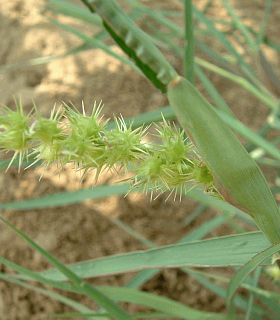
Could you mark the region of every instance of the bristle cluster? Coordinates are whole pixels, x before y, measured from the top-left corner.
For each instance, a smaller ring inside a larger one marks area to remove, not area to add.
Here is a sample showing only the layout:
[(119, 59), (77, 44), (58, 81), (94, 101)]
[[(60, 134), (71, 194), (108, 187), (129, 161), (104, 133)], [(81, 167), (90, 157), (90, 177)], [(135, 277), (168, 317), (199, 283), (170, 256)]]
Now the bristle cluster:
[(74, 105), (70, 106), (64, 103), (64, 108), (53, 109), (48, 119), (42, 117), (34, 104), (34, 110), (24, 117), (22, 105), (17, 105), (17, 111), (12, 111), (4, 106), (0, 118), (0, 147), (6, 151), (13, 150), (14, 154), (9, 167), (18, 155), (20, 168), (24, 157), (31, 154), (33, 161), (29, 167), (40, 161), (46, 170), (50, 163), (56, 163), (60, 171), (67, 163), (73, 163), (75, 170), (84, 170), (83, 178), (88, 171), (96, 169), (96, 180), (102, 170), (115, 170), (116, 166), (124, 168), (125, 172), (134, 172), (136, 176), (122, 181), (130, 181), (132, 185), (131, 191), (135, 186), (145, 192), (151, 192), (151, 198), (155, 192), (160, 194), (167, 191), (175, 196), (187, 192), (191, 187), (188, 182), (194, 182), (194, 186), (204, 182), (206, 190), (210, 190), (214, 195), (218, 195), (214, 186), (213, 179), (206, 165), (201, 165), (201, 159), (195, 157), (192, 143), (188, 143), (183, 131), (179, 130), (164, 119), (162, 123), (156, 125), (157, 134), (153, 135), (161, 140), (160, 144), (142, 141), (147, 135), (148, 126), (134, 129), (132, 123), (127, 124), (123, 117), (114, 117), (115, 129), (110, 131), (106, 129), (108, 121), (103, 121), (101, 116), (102, 106), (95, 103), (91, 115), (87, 116), (83, 105), (81, 113)]

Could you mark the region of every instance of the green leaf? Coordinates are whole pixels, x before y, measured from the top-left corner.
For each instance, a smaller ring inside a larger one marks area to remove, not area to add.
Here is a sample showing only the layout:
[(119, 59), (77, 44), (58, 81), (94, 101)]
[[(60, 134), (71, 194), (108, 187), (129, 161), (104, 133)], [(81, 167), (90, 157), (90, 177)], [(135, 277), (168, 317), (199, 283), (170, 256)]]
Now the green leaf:
[(3, 222), (11, 228), (25, 240), (55, 266), (67, 279), (72, 281), (77, 287), (81, 288), (83, 292), (105, 309), (113, 317), (120, 320), (132, 320), (131, 316), (127, 313), (114, 302), (107, 297), (96, 289), (92, 287), (92, 286), (81, 279), (73, 272), (40, 247), (28, 237), (4, 219), (0, 217)]
[[(215, 110), (193, 85), (185, 79), (181, 77), (176, 77), (168, 87), (168, 99), (177, 116), (180, 123), (196, 146), (202, 159), (207, 166), (214, 179), (215, 186), (224, 200), (242, 210), (250, 215), (258, 225), (272, 244), (276, 243), (280, 241), (280, 211), (262, 172), (258, 166), (225, 123), (219, 116)], [(230, 116), (230, 120), (234, 120)]]
[(74, 4), (69, 1), (55, 0), (45, 0), (46, 2), (51, 4), (52, 5), (47, 7), (47, 8), (53, 11), (66, 15), (97, 26), (103, 27), (102, 20), (98, 14), (94, 14), (90, 12), (84, 7), (83, 6)]
[[(95, 318), (107, 318), (108, 316), (108, 314), (100, 313), (60, 313), (58, 314), (49, 314), (48, 317), (67, 317), (71, 318), (80, 317), (90, 317), (94, 319)], [(137, 319), (139, 318), (144, 319), (148, 319), (152, 318), (154, 319), (161, 318), (159, 319), (169, 318), (169, 320), (170, 320), (170, 315), (164, 314), (165, 313), (153, 312), (148, 312), (150, 313), (146, 313), (134, 314), (132, 315), (133, 319)]]
[(266, 3), (265, 17), (264, 18), (261, 25), (260, 30), (260, 31), (257, 36), (257, 44), (259, 48), (262, 43), (263, 43), (265, 35), (267, 24), (268, 18), (271, 11), (271, 7), (273, 2), (273, 0), (267, 0)]
[(114, 0), (96, 0), (90, 3), (88, 0), (83, 0), (83, 1), (91, 11), (95, 11), (100, 15), (103, 20), (104, 25), (106, 29), (117, 43), (128, 56), (134, 60), (136, 64), (151, 82), (164, 93), (166, 91), (166, 87), (171, 79), (175, 77), (177, 73), (158, 48), (150, 41), (149, 36), (138, 27)]
[(244, 78), (234, 74), (230, 72), (212, 64), (204, 60), (197, 57), (196, 56), (195, 61), (195, 62), (201, 66), (218, 74), (236, 83), (237, 83), (255, 96), (266, 104), (273, 110), (276, 108), (277, 104), (277, 100), (266, 93), (262, 91), (254, 85), (252, 84)]
[(112, 185), (114, 186), (105, 185), (93, 188), (88, 189), (84, 189), (73, 192), (60, 192), (56, 193), (46, 196), (33, 199), (25, 200), (20, 202), (16, 202), (6, 203), (0, 204), (0, 209), (10, 209), (24, 210), (45, 208), (52, 207), (64, 206), (72, 204), (81, 202), (88, 199), (98, 199), (106, 197), (112, 195), (125, 195), (128, 191), (130, 189), (130, 185), (126, 184), (122, 185)]
[(184, 319), (193, 320), (226, 320), (226, 315), (208, 312), (199, 311), (167, 298), (156, 295), (151, 293), (143, 292), (133, 289), (114, 287), (104, 287), (96, 286), (96, 288), (104, 294), (105, 294), (113, 300), (127, 302), (145, 306), (168, 314), (172, 317), (176, 317)]
[(249, 274), (258, 266), (268, 258), (276, 253), (280, 250), (280, 243), (278, 243), (266, 249), (259, 253), (255, 256), (240, 269), (232, 279), (228, 287), (227, 296), (227, 302), (228, 306), (230, 304), (234, 294), (237, 289)]
[[(86, 313), (92, 312), (94, 311), (89, 308), (88, 308), (77, 302), (69, 298), (65, 297), (60, 294), (55, 293), (49, 290), (42, 289), (35, 286), (14, 278), (12, 277), (7, 276), (4, 274), (0, 272), (0, 278), (11, 283), (13, 283), (20, 286), (38, 293), (42, 294), (71, 307), (81, 312)], [(2, 260), (2, 257), (0, 257), (0, 261), (4, 264), (18, 271), (25, 272), (22, 274), (26, 274), (25, 271), (27, 271), (27, 274), (30, 274), (27, 269), (23, 270), (25, 268), (23, 268), (12, 263), (7, 263), (7, 260)], [(46, 283), (39, 280), (39, 276), (38, 275), (37, 277), (35, 273), (32, 273), (36, 276), (34, 276), (34, 280), (41, 281), (39, 282)]]
[[(95, 286), (94, 288), (114, 301), (135, 303), (158, 310), (170, 316), (178, 317), (191, 320), (208, 320), (225, 319), (225, 316), (207, 312), (199, 311), (186, 306), (170, 299), (162, 297), (146, 292), (139, 292), (138, 290), (125, 288)], [(19, 266), (5, 259), (0, 257), (0, 261), (9, 266), (15, 270), (20, 272), (24, 275), (32, 275), (31, 279), (39, 281), (42, 283), (64, 290), (66, 290), (78, 293), (86, 294), (84, 289), (80, 287), (74, 286), (69, 283), (61, 283), (48, 280), (29, 270)], [(14, 283), (56, 299), (84, 313), (92, 312), (91, 310), (69, 299), (64, 297), (33, 286), (16, 279), (9, 277), (0, 273), (0, 277), (7, 281)]]
[(245, 126), (243, 123), (236, 119), (234, 119), (223, 112), (219, 110), (217, 110), (217, 112), (221, 118), (225, 121), (225, 123), (237, 133), (241, 135), (249, 141), (253, 143), (257, 146), (261, 148), (273, 157), (278, 160), (280, 160), (280, 150), (272, 143), (268, 141), (260, 135), (254, 132)]
[[(94, 288), (114, 301), (135, 303), (141, 305), (163, 312), (170, 317), (172, 316), (190, 320), (207, 320), (211, 319), (214, 320), (218, 319), (221, 320), (226, 319), (225, 316), (207, 312), (199, 311), (167, 298), (157, 296), (153, 294), (132, 289), (115, 287), (109, 287), (95, 286)], [(23, 276), (32, 274), (31, 279), (36, 280), (59, 289), (66, 290), (73, 292), (85, 294), (84, 289), (70, 284), (71, 283), (62, 283), (48, 280), (29, 270), (19, 266), (5, 259), (0, 257), (0, 261), (9, 266), (15, 270), (21, 272)], [(0, 277), (7, 281), (20, 285), (26, 288), (51, 297), (84, 313), (89, 313), (91, 310), (70, 299), (33, 286), (19, 280), (7, 276), (0, 273)]]
[[(176, 244), (180, 244), (200, 239), (205, 236), (214, 229), (229, 220), (225, 215), (220, 215), (203, 224), (202, 225), (179, 240)], [(131, 288), (135, 288), (135, 289), (139, 287), (145, 283), (156, 274), (161, 270), (159, 269), (153, 269), (151, 270), (143, 270), (133, 277), (126, 285), (126, 287)], [(156, 248), (157, 246), (155, 244), (148, 240), (143, 241), (143, 239), (137, 237), (141, 242), (147, 245), (151, 248)], [(132, 231), (129, 233), (133, 235)], [(120, 223), (117, 224), (120, 225)]]
[(250, 67), (246, 62), (243, 57), (239, 54), (232, 44), (227, 40), (223, 33), (218, 30), (213, 24), (210, 19), (209, 19), (200, 11), (194, 6), (193, 8), (195, 16), (198, 20), (205, 24), (208, 29), (211, 33), (213, 35), (223, 44), (225, 48), (235, 56), (238, 60), (239, 64), (243, 67), (246, 72), (251, 78), (252, 79), (256, 79), (256, 77), (254, 73)]
[[(194, 266), (200, 267), (237, 266), (245, 265), (244, 264), (261, 250), (263, 250), (269, 247), (269, 242), (261, 232), (252, 232), (239, 235), (234, 235), (223, 237), (178, 244), (162, 247), (155, 249), (115, 255), (73, 264), (68, 266), (71, 271), (76, 273), (81, 278), (95, 277), (121, 273), (138, 271), (146, 269), (157, 268), (190, 267)], [(67, 277), (57, 270), (49, 270), (38, 273), (45, 278), (58, 281), (67, 280)], [(27, 279), (25, 276), (19, 278)]]
[(230, 108), (225, 101), (218, 92), (215, 87), (212, 83), (206, 76), (197, 63), (195, 67), (196, 74), (206, 89), (209, 95), (210, 95), (214, 102), (217, 106), (219, 108), (225, 113), (229, 116), (233, 118), (236, 118)]
[[(246, 315), (245, 320), (250, 320), (252, 313), (254, 301), (254, 293), (252, 292), (250, 292), (248, 301)], [(261, 267), (260, 267), (255, 270), (254, 278), (254, 282), (253, 285), (256, 286), (257, 286), (262, 269)]]
[(101, 49), (105, 52), (129, 66), (135, 71), (142, 74), (138, 67), (135, 66), (135, 64), (125, 57), (112, 50), (110, 47), (94, 37), (90, 37), (78, 30), (67, 25), (61, 23), (53, 19), (49, 18), (48, 18), (52, 23), (76, 35), (80, 38), (85, 41), (89, 44), (96, 48), (100, 48)]
[(192, 83), (194, 83), (194, 37), (193, 16), (193, 7), (192, 0), (187, 0), (189, 1), (185, 1), (184, 6), (185, 6), (184, 10), (185, 14), (185, 55), (184, 59), (185, 73), (185, 77)]
[(251, 36), (245, 25), (244, 25), (240, 19), (236, 14), (232, 8), (228, 3), (227, 1), (223, 0), (221, 0), (233, 20), (235, 25), (244, 37), (247, 43), (251, 48), (252, 50), (256, 52), (258, 49), (258, 47), (256, 43), (252, 37)]

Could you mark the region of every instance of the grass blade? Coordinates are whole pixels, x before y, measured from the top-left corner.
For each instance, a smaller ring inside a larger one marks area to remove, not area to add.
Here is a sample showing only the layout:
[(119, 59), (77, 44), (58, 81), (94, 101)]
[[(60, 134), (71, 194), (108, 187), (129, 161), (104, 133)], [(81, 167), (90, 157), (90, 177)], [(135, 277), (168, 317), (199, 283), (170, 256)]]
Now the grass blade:
[(251, 79), (256, 79), (256, 77), (253, 71), (252, 70), (242, 57), (231, 44), (218, 29), (214, 27), (213, 23), (201, 12), (194, 6), (193, 8), (195, 16), (198, 19), (205, 24), (210, 31), (212, 35), (214, 35), (225, 47), (225, 48), (235, 56), (240, 64), (242, 66)]
[(280, 160), (280, 150), (272, 143), (268, 141), (260, 135), (255, 133), (244, 125), (243, 123), (236, 119), (234, 119), (230, 117), (226, 114), (219, 110), (217, 110), (217, 112), (221, 118), (225, 121), (225, 123), (237, 133), (241, 135), (249, 141), (253, 143), (259, 147), (264, 150), (273, 157), (278, 160)]
[(227, 10), (229, 14), (233, 20), (236, 27), (241, 33), (244, 36), (245, 40), (254, 52), (257, 52), (258, 48), (257, 44), (251, 36), (245, 25), (244, 25), (240, 19), (236, 14), (232, 8), (228, 3), (227, 1), (223, 0), (221, 0), (223, 4)]
[[(240, 235), (234, 235), (173, 245), (148, 250), (122, 254), (86, 261), (68, 266), (68, 268), (74, 272), (80, 277), (85, 278), (136, 271), (147, 269), (156, 268), (190, 267), (195, 266), (199, 267), (220, 266), (239, 266), (243, 265), (260, 251), (269, 247), (269, 242), (261, 232), (252, 232), (250, 233), (244, 233)], [(40, 275), (49, 279), (58, 281), (67, 280), (67, 277), (57, 270), (48, 270), (40, 273)]]
[(69, 16), (82, 21), (85, 22), (98, 26), (103, 27), (102, 20), (98, 14), (93, 14), (91, 13), (85, 8), (80, 5), (77, 5), (68, 1), (58, 0), (45, 0), (46, 2), (51, 4), (51, 6), (48, 6), (47, 9), (53, 11)]
[(135, 71), (142, 74), (138, 67), (135, 66), (135, 64), (125, 57), (113, 51), (110, 47), (106, 45), (102, 42), (97, 39), (88, 36), (82, 32), (78, 30), (67, 25), (61, 23), (53, 19), (49, 18), (48, 18), (52, 23), (76, 35), (87, 43), (95, 47), (95, 48), (99, 48), (129, 66)]
[(260, 64), (264, 72), (267, 79), (268, 85), (269, 83), (272, 87), (272, 90), (278, 94), (279, 96), (280, 90), (280, 81), (279, 79), (274, 72), (272, 67), (267, 60), (261, 49), (259, 51), (259, 58)]
[(184, 9), (185, 15), (185, 57), (184, 61), (185, 69), (185, 77), (192, 83), (194, 83), (194, 41), (193, 20), (193, 9), (192, 0), (185, 0), (185, 11)]
[(0, 204), (0, 209), (7, 209), (11, 208), (19, 210), (24, 210), (46, 208), (51, 207), (64, 206), (72, 204), (81, 202), (87, 199), (97, 199), (106, 197), (113, 194), (116, 195), (123, 195), (127, 193), (131, 186), (127, 184), (122, 185), (117, 185), (111, 186), (105, 185), (98, 187), (86, 189), (79, 190), (74, 192), (62, 192), (38, 198), (26, 200), (20, 202), (16, 202), (6, 203)]
[(90, 4), (88, 0), (82, 0), (92, 12), (95, 11), (100, 15), (103, 20), (103, 23), (106, 29), (121, 48), (128, 56), (134, 60), (136, 64), (150, 81), (159, 89), (164, 93), (169, 82), (177, 73), (156, 46), (150, 41), (148, 36), (137, 26), (114, 0), (94, 0)]
[(181, 124), (196, 146), (200, 154), (202, 159), (208, 167), (213, 176), (217, 190), (222, 197), (226, 201), (247, 213), (252, 217), (272, 244), (280, 242), (280, 211), (262, 172), (258, 166), (232, 132), (226, 125), (213, 108), (201, 94), (196, 89), (192, 84), (182, 77), (177, 77), (168, 87), (168, 98)]
[[(63, 296), (59, 294), (41, 288), (37, 288), (37, 287), (17, 279), (4, 275), (6, 274), (0, 273), (0, 278), (11, 283), (13, 283), (25, 288), (44, 295), (56, 300), (77, 310), (83, 313), (93, 312), (94, 311), (89, 308), (88, 308), (81, 304), (69, 298)], [(7, 264), (4, 262), (3, 262), (3, 263)]]
[[(245, 320), (250, 320), (252, 313), (253, 306), (254, 300), (254, 293), (252, 292), (250, 292), (248, 302), (247, 310), (245, 318)], [(262, 268), (261, 267), (257, 267), (259, 268), (256, 268), (254, 276), (254, 286), (257, 286), (257, 282), (258, 283)]]
[(156, 295), (151, 293), (143, 292), (133, 289), (114, 287), (105, 287), (95, 286), (98, 290), (109, 297), (113, 300), (118, 301), (133, 303), (145, 306), (159, 311), (169, 315), (172, 317), (176, 317), (189, 320), (226, 320), (226, 315), (208, 312), (199, 311), (167, 298)]
[[(125, 288), (96, 286), (95, 289), (102, 293), (104, 295), (115, 301), (136, 303), (140, 305), (146, 306), (163, 312), (170, 317), (171, 316), (192, 320), (211, 319), (213, 320), (218, 319), (225, 319), (223, 315), (199, 311), (183, 305), (170, 299), (159, 297), (156, 295), (144, 292), (140, 292), (137, 290)], [(22, 275), (31, 275), (31, 279), (36, 280), (48, 285), (51, 285), (57, 288), (74, 292), (85, 294), (84, 289), (67, 283), (61, 283), (48, 280), (29, 270), (19, 266), (5, 259), (0, 257), (1, 261), (5, 264), (22, 273)], [(40, 289), (14, 278), (3, 275), (0, 272), (0, 277), (7, 281), (14, 283), (43, 294), (47, 295), (60, 301), (84, 313), (92, 312), (92, 310), (87, 308), (72, 300), (45, 290), (44, 289)], [(93, 316), (97, 317), (97, 314)]]
[(82, 291), (95, 301), (106, 310), (107, 310), (109, 314), (117, 319), (122, 320), (132, 320), (131, 316), (122, 309), (115, 303), (103, 294), (81, 279), (73, 272), (68, 268), (61, 263), (48, 253), (39, 246), (24, 234), (8, 222), (2, 218), (0, 218), (2, 221), (12, 229), (25, 240), (48, 260), (66, 277), (70, 280), (78, 287), (82, 289)]
[(255, 256), (239, 270), (236, 274), (232, 279), (229, 285), (227, 293), (227, 305), (231, 304), (232, 300), (234, 294), (237, 289), (249, 274), (258, 266), (264, 261), (268, 258), (276, 253), (280, 250), (280, 243), (278, 243), (266, 249), (259, 253)]
[[(201, 226), (200, 227), (181, 239), (176, 244), (197, 240), (203, 237), (208, 233), (218, 226), (219, 226), (228, 220), (228, 219), (223, 216), (219, 216), (213, 219), (212, 219)], [(156, 274), (161, 270), (159, 269), (154, 269), (152, 270), (144, 270), (140, 272), (129, 281), (126, 285), (127, 288), (133, 288), (135, 289), (139, 287), (145, 283)], [(143, 239), (139, 239), (139, 237), (136, 238), (140, 240), (140, 241), (151, 248), (156, 248), (157, 246), (153, 243), (148, 240), (143, 241)]]
[(195, 59), (195, 60), (197, 64), (222, 76), (240, 85), (259, 99), (269, 106), (272, 110), (276, 107), (277, 103), (277, 101), (273, 98), (265, 93), (261, 91), (249, 82), (244, 78), (231, 73), (208, 62), (202, 59), (198, 58)]
[(218, 92), (217, 90), (201, 69), (197, 63), (195, 67), (196, 74), (206, 89), (208, 93), (211, 97), (217, 106), (217, 107), (221, 109), (224, 113), (233, 118), (237, 118), (235, 116), (225, 101)]
[(265, 16), (262, 22), (261, 26), (260, 31), (257, 35), (257, 39), (256, 40), (258, 48), (263, 43), (265, 35), (265, 33), (267, 25), (268, 18), (271, 10), (271, 6), (273, 2), (273, 0), (267, 0), (266, 8), (265, 12)]
[[(69, 313), (65, 313), (61, 314), (49, 314), (48, 317), (67, 317), (71, 318), (80, 317), (90, 317), (94, 319), (97, 318), (107, 318), (108, 316), (108, 314), (98, 313), (93, 314), (93, 313)], [(169, 318), (170, 320), (170, 315), (167, 315), (163, 313), (155, 312), (148, 312), (150, 313), (133, 314), (133, 319), (137, 319), (139, 318), (144, 319), (148, 319), (152, 318), (155, 319), (159, 318), (162, 319)]]
[[(194, 270), (193, 270), (186, 268), (182, 269), (193, 277), (200, 283), (216, 294), (225, 299), (226, 297), (227, 292), (225, 288), (217, 285), (206, 278), (207, 277)], [(237, 294), (234, 301), (235, 306), (244, 310), (247, 310), (247, 299), (242, 296), (238, 294)], [(260, 318), (263, 314), (264, 315), (269, 313), (264, 309), (259, 306), (254, 306), (253, 314), (255, 318), (253, 319), (262, 319)]]

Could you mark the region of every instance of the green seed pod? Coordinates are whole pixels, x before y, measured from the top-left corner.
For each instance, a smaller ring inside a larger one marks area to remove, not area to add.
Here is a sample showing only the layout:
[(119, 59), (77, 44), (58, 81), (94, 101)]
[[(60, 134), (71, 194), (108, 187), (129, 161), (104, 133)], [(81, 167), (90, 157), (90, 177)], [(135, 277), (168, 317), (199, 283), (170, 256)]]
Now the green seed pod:
[(280, 212), (272, 193), (260, 169), (225, 123), (220, 117), (215, 110), (190, 82), (181, 77), (177, 77), (169, 84), (167, 92), (170, 103), (175, 112), (180, 123), (193, 141), (206, 165), (213, 176), (216, 187), (223, 199), (234, 206), (249, 214), (255, 221), (272, 244), (280, 242)]

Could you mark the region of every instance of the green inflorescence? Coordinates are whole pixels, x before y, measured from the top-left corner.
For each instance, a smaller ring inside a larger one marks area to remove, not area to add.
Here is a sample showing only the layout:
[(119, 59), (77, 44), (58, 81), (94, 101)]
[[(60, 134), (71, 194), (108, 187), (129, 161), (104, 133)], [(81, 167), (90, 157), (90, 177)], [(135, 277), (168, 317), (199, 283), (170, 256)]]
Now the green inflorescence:
[[(164, 119), (161, 124), (156, 124), (157, 134), (153, 134), (162, 141), (161, 143), (143, 142), (147, 134), (148, 127), (133, 129), (132, 122), (128, 125), (122, 117), (114, 117), (115, 129), (110, 131), (105, 128), (109, 120), (103, 121), (100, 115), (103, 105), (95, 103), (91, 115), (87, 116), (84, 107), (81, 113), (73, 104), (71, 107), (66, 104), (56, 112), (53, 108), (49, 119), (43, 118), (34, 104), (34, 110), (24, 117), (22, 105), (16, 103), (17, 109), (13, 111), (6, 107), (0, 108), (0, 148), (6, 151), (15, 151), (10, 163), (8, 169), (18, 155), (19, 157), (19, 169), (22, 164), (23, 158), (33, 154), (33, 161), (30, 166), (39, 161), (45, 166), (44, 172), (51, 163), (56, 163), (60, 171), (68, 163), (73, 163), (76, 170), (84, 170), (83, 177), (90, 170), (96, 169), (96, 180), (102, 170), (109, 170), (116, 169), (116, 164), (127, 172), (134, 172), (135, 176), (121, 181), (130, 181), (132, 188), (137, 187), (144, 192), (151, 192), (151, 199), (156, 191), (161, 194), (167, 191), (175, 197), (179, 192), (180, 196), (199, 184), (204, 184), (206, 192), (220, 198), (214, 184), (213, 178), (207, 167), (196, 154), (192, 143), (188, 143), (183, 131), (179, 130)], [(191, 188), (188, 182), (194, 182)]]

